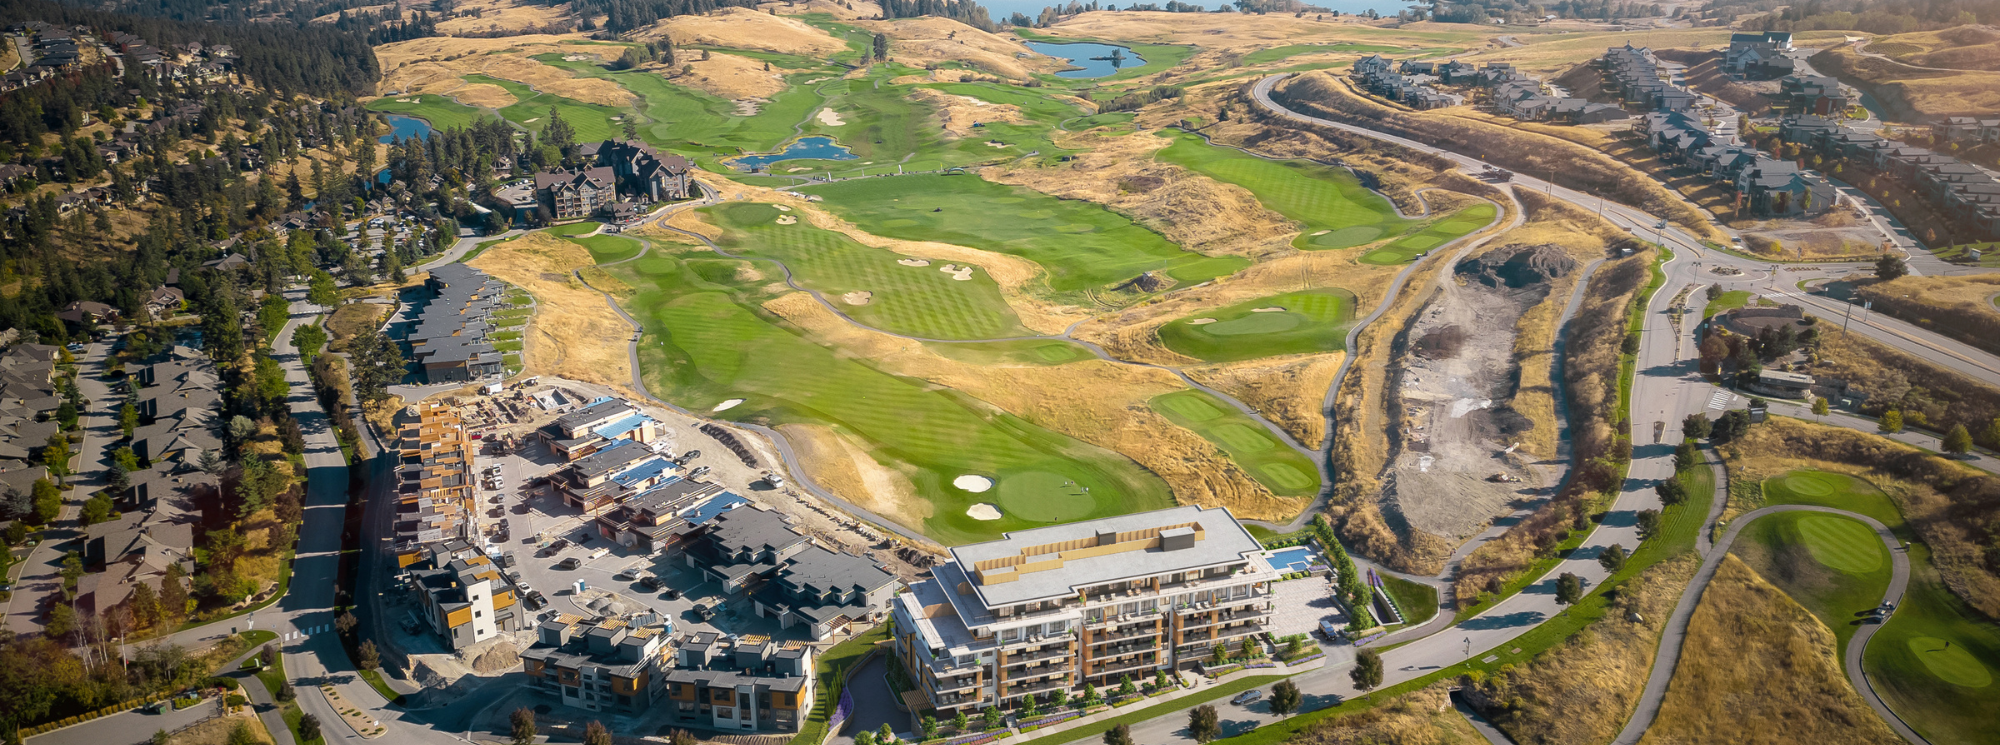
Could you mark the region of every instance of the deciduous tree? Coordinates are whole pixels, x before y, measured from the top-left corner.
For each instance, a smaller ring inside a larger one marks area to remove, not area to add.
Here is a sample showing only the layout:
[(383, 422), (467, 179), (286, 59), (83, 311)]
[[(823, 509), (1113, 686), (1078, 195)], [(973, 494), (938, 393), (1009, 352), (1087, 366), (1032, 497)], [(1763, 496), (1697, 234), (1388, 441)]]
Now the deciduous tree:
[(1302, 700), (1302, 695), (1299, 688), (1290, 679), (1280, 681), (1273, 686), (1270, 698), (1270, 708), (1273, 713), (1282, 716), (1287, 716), (1299, 710)]
[(1189, 711), (1189, 735), (1199, 743), (1205, 743), (1218, 739), (1221, 735), (1218, 713), (1212, 705), (1203, 704), (1195, 707)]
[(1350, 680), (1359, 690), (1368, 691), (1381, 685), (1384, 675), (1384, 664), (1379, 652), (1373, 649), (1362, 649), (1357, 653), (1355, 666), (1350, 672)]
[(1962, 424), (1956, 424), (1943, 438), (1941, 445), (1944, 452), (1957, 455), (1962, 455), (1970, 451), (1973, 443), (1968, 429)]

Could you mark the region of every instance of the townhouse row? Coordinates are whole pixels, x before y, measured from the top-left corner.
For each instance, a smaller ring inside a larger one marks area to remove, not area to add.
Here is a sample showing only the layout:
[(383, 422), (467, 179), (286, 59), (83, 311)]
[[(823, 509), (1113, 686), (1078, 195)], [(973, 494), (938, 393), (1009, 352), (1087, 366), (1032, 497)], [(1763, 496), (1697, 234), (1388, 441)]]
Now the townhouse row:
[[(1845, 126), (1834, 120), (1808, 115), (1784, 118), (1779, 132), (1782, 139), (1830, 159), (1844, 159), (1909, 186), (1913, 191), (1968, 232), (1988, 240), (2000, 239), (2000, 180), (1993, 172), (1949, 155), (1883, 137), (1879, 132)], [(1961, 126), (1960, 136), (1986, 138), (1983, 126), (1974, 136)], [(1952, 138), (1952, 122), (1942, 125), (1946, 139)], [(2000, 120), (1995, 120), (1995, 139), (2000, 142)]]

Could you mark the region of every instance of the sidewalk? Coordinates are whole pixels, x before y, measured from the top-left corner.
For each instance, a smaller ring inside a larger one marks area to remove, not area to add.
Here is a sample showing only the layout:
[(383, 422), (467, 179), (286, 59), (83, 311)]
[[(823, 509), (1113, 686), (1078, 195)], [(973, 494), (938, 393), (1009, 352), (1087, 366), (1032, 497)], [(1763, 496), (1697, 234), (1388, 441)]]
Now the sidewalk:
[(1188, 698), (1245, 678), (1265, 676), (1291, 676), (1318, 669), (1333, 655), (1329, 653), (1294, 667), (1279, 663), (1277, 667), (1239, 670), (1211, 679), (1189, 673), (1178, 674), (1183, 681), (1194, 679), (1194, 685), (1183, 687), (1172, 693), (1142, 699), (1130, 704), (1109, 709), (1024, 733), (1011, 725), (1008, 729), (1015, 737), (1038, 739), (1122, 716), (1156, 706)]

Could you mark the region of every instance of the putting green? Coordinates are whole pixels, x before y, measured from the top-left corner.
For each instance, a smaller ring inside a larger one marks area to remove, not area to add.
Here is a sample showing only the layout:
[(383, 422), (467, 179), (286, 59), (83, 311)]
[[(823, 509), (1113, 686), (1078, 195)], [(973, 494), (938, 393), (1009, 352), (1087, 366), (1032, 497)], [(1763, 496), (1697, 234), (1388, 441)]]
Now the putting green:
[[(1023, 188), (994, 183), (968, 174), (864, 179), (809, 186), (798, 191), (823, 197), (825, 206), (869, 233), (906, 240), (935, 241), (1024, 257), (1045, 268), (1047, 286), (1059, 292), (1076, 292), (1121, 283), (1149, 271), (1163, 272), (1183, 282), (1200, 282), (1234, 272), (1250, 263), (1239, 257), (1209, 257), (1184, 250), (1151, 231), (1099, 205), (1078, 200), (1064, 200)], [(1003, 204), (993, 200), (1005, 198), (1022, 200)]]
[(1207, 324), (1201, 330), (1209, 334), (1220, 336), (1232, 336), (1273, 333), (1291, 330), (1308, 322), (1300, 315), (1287, 312), (1254, 312), (1248, 315), (1233, 320)]
[(997, 283), (983, 272), (974, 272), (971, 281), (957, 281), (936, 266), (912, 267), (896, 263), (906, 257), (887, 250), (865, 246), (837, 232), (820, 229), (807, 223), (779, 224), (780, 218), (797, 216), (762, 203), (733, 203), (701, 210), (726, 230), (718, 244), (736, 254), (784, 261), (800, 284), (821, 294), (837, 308), (862, 324), (888, 331), (933, 339), (979, 339), (1029, 334), (1001, 296)]
[(1783, 486), (1799, 496), (1822, 497), (1832, 494), (1836, 491), (1844, 491), (1850, 478), (1839, 474), (1815, 471), (1800, 471), (1781, 476)]
[(1001, 475), (998, 486), (998, 504), (1008, 516), (1043, 523), (1070, 522), (1080, 520), (1092, 514), (1096, 504), (1094, 497), (1083, 488), (1061, 474), (1039, 471)]
[(1909, 638), (1908, 645), (1933, 675), (1951, 684), (1969, 688), (1983, 688), (1992, 684), (1992, 675), (1980, 662), (1961, 645), (1952, 645), (1942, 639), (1925, 636)]
[(1183, 418), (1197, 422), (1209, 421), (1223, 416), (1223, 410), (1209, 401), (1206, 397), (1170, 395), (1157, 399), (1161, 405)]
[(1463, 237), (1490, 223), (1497, 214), (1497, 208), (1488, 202), (1462, 209), (1418, 231), (1409, 233), (1363, 255), (1358, 261), (1369, 264), (1389, 265), (1409, 262), (1432, 249)]
[(1845, 518), (1816, 515), (1800, 519), (1797, 524), (1801, 539), (1815, 559), (1828, 567), (1850, 574), (1864, 574), (1881, 568), (1887, 560), (1884, 547), (1874, 531), (1864, 524)]
[[(1219, 309), (1193, 314), (1162, 325), (1157, 332), (1162, 344), (1175, 352), (1211, 362), (1227, 362), (1279, 355), (1338, 351), (1343, 349), (1354, 303), (1353, 293), (1337, 288), (1324, 288), (1259, 298)], [(1211, 319), (1211, 323), (1194, 323), (1202, 319)], [(1258, 309), (1283, 308), (1278, 312)]]
[(1149, 406), (1175, 424), (1194, 432), (1219, 448), (1255, 480), (1279, 496), (1305, 496), (1315, 493), (1318, 487), (1317, 470), (1307, 457), (1284, 442), (1259, 423), (1204, 391), (1186, 390), (1162, 395), (1149, 400)]

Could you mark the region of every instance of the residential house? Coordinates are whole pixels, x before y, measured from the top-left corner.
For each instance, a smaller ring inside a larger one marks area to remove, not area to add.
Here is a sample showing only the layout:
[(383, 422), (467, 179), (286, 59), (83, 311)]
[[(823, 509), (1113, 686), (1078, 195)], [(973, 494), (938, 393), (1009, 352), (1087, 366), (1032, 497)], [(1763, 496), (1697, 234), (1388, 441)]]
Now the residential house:
[(813, 648), (798, 643), (778, 645), (765, 639), (743, 638), (726, 641), (711, 631), (684, 637), (676, 653), (676, 666), (665, 673), (670, 722), (704, 729), (731, 732), (798, 732), (812, 708), (815, 680)]
[(657, 628), (635, 627), (614, 618), (589, 622), (572, 614), (558, 614), (536, 625), (537, 643), (521, 653), (529, 689), (553, 696), (564, 704), (589, 711), (644, 715), (666, 691), (667, 635)]
[(1768, 62), (1783, 57), (1793, 49), (1791, 32), (1772, 31), (1759, 33), (1733, 33), (1723, 59), (1723, 67), (1733, 73), (1743, 74), (1761, 71)]

